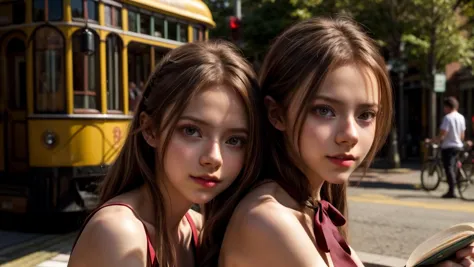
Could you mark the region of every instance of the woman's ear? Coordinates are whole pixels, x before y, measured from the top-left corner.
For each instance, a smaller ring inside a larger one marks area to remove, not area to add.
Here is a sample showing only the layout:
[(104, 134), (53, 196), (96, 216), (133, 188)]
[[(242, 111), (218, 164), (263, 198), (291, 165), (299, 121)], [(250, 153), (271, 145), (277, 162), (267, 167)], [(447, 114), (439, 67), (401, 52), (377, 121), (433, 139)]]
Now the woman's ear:
[(152, 129), (152, 121), (148, 114), (144, 113), (146, 112), (141, 112), (140, 115), (140, 128), (142, 128), (141, 134), (142, 134), (144, 139), (151, 147), (156, 148), (158, 147), (159, 141), (154, 132)]
[(284, 112), (282, 108), (272, 97), (268, 96), (267, 95), (264, 99), (264, 104), (266, 108), (268, 118), (271, 124), (277, 129), (281, 131), (285, 131), (286, 129), (285, 121)]

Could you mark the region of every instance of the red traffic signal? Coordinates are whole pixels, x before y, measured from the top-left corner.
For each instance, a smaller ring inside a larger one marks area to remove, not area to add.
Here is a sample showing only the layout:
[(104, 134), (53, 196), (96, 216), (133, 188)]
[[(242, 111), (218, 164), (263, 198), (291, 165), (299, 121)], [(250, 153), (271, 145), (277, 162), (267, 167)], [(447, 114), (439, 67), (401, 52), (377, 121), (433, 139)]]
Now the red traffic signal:
[(241, 23), (240, 19), (234, 16), (231, 16), (229, 19), (229, 25), (231, 30), (236, 30), (240, 28)]

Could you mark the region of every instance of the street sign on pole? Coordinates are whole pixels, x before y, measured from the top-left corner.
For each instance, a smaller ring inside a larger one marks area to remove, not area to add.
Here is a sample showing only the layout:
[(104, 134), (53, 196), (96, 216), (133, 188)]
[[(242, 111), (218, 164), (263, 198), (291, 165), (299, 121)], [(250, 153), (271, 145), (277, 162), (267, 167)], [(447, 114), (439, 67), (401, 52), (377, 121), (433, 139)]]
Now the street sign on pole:
[(434, 92), (436, 92), (440, 93), (445, 92), (446, 86), (446, 75), (443, 73), (436, 73), (434, 77)]

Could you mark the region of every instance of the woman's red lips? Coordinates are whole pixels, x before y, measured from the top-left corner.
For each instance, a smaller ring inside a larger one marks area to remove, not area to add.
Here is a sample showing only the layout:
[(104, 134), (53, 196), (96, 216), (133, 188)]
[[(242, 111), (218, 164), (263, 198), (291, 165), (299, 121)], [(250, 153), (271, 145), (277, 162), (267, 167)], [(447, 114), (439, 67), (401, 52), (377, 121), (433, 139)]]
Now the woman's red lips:
[(197, 183), (207, 188), (211, 188), (216, 186), (217, 184), (221, 182), (217, 177), (213, 176), (198, 176), (200, 177), (194, 176), (190, 176), (190, 178), (194, 180)]
[(331, 156), (327, 156), (327, 157), (330, 161), (336, 165), (343, 167), (350, 167), (354, 164), (356, 159), (353, 155), (347, 154), (338, 154), (340, 155)]

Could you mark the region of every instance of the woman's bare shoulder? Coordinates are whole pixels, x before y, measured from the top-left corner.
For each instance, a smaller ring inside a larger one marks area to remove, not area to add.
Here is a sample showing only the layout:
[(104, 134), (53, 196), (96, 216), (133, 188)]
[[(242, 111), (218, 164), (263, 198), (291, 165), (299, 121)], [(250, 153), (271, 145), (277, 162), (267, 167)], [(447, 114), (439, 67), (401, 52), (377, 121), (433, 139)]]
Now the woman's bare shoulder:
[(83, 230), (76, 244), (70, 259), (69, 266), (119, 266), (123, 267), (128, 266), (146, 266), (147, 262), (147, 253), (146, 232), (142, 223), (129, 208), (121, 206), (109, 206), (101, 209), (92, 216)]
[(261, 208), (264, 214), (266, 209), (270, 209), (280, 211), (286, 213), (291, 213), (297, 209), (298, 209), (298, 204), (288, 195), (284, 189), (280, 187), (277, 183), (273, 182), (267, 182), (255, 188), (248, 194), (243, 198), (239, 204), (236, 209), (236, 214), (241, 212), (246, 213), (251, 210), (255, 208)]
[[(236, 210), (229, 225), (223, 245), (222, 260), (224, 266), (232, 262), (240, 262), (242, 266), (270, 265), (275, 266), (324, 266), (324, 261), (317, 256), (318, 252), (298, 218), (297, 212), (293, 207), (293, 203), (281, 191), (281, 187), (274, 183), (267, 183), (255, 189), (245, 197)], [(318, 262), (323, 265), (314, 265)]]

